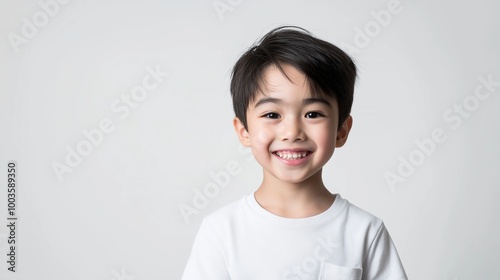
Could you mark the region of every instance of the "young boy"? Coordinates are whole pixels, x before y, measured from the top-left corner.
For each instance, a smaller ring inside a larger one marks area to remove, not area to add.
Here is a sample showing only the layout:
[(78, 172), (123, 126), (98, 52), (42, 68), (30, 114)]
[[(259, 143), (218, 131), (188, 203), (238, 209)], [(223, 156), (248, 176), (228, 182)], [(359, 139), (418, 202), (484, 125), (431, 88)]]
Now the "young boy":
[(240, 57), (232, 72), (231, 89), (235, 114), (234, 127), (241, 143), (251, 149), (254, 156), (263, 169), (263, 181), (255, 192), (207, 216), (202, 222), (183, 275), (183, 280), (306, 279), (407, 279), (395, 247), (382, 221), (350, 203), (339, 195), (330, 193), (322, 181), (322, 168), (332, 156), (335, 148), (345, 145), (352, 123), (350, 113), (356, 76), (356, 67), (350, 57), (334, 45), (314, 37), (299, 27), (281, 27), (271, 31)]

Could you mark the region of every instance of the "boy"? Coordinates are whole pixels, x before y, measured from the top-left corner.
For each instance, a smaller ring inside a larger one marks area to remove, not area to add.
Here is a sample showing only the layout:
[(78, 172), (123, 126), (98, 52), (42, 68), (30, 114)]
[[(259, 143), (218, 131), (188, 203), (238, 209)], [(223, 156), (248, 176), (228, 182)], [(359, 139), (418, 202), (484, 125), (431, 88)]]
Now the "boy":
[(231, 82), (231, 92), (235, 114), (234, 127), (241, 143), (251, 149), (254, 156), (263, 169), (263, 182), (255, 192), (211, 214), (204, 219), (199, 230), (183, 275), (183, 280), (273, 279), (407, 279), (397, 252), (385, 227), (381, 220), (349, 203), (338, 194), (331, 194), (322, 182), (322, 168), (332, 156), (335, 148), (344, 146), (353, 122), (350, 113), (356, 76), (356, 68), (352, 60), (340, 49), (329, 43), (314, 37), (299, 27), (281, 27), (271, 31), (241, 56), (234, 67)]

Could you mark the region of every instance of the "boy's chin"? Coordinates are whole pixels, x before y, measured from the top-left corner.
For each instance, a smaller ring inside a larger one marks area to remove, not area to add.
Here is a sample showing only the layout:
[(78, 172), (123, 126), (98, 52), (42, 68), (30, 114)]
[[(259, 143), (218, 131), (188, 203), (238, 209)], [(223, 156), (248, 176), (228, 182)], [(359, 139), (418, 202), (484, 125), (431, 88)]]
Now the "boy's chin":
[(312, 174), (297, 174), (297, 172), (290, 171), (289, 174), (274, 174), (275, 179), (285, 184), (293, 184), (298, 185), (319, 182), (321, 182), (321, 173), (322, 172), (318, 171)]

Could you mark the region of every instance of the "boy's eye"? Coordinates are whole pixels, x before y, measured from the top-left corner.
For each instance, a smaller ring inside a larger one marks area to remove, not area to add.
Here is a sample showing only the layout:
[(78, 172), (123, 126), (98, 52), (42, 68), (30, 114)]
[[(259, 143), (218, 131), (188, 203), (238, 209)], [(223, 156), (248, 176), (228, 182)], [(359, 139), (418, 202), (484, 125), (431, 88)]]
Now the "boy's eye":
[(268, 113), (263, 115), (263, 117), (273, 119), (278, 119), (280, 117), (279, 114), (275, 113), (271, 112), (273, 113)]
[(313, 118), (324, 117), (324, 115), (318, 112), (309, 112), (305, 114), (305, 117), (308, 118)]

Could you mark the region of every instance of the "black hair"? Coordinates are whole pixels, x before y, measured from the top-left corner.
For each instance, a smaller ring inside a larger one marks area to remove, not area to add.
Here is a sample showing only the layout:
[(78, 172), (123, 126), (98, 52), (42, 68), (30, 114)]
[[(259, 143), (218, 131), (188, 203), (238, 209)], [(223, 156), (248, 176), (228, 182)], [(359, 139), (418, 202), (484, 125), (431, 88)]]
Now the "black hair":
[(294, 26), (284, 26), (273, 29), (269, 32), (243, 54), (236, 63), (232, 72), (230, 90), (233, 102), (233, 110), (248, 131), (246, 113), (249, 105), (261, 89), (264, 73), (268, 66), (274, 65), (288, 78), (281, 64), (287, 64), (293, 66), (304, 74), (310, 86), (312, 95), (333, 98), (337, 101), (339, 113), (339, 128), (350, 114), (352, 103), (357, 70), (353, 60), (341, 49), (330, 43), (315, 37), (305, 29)]

